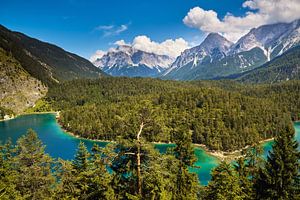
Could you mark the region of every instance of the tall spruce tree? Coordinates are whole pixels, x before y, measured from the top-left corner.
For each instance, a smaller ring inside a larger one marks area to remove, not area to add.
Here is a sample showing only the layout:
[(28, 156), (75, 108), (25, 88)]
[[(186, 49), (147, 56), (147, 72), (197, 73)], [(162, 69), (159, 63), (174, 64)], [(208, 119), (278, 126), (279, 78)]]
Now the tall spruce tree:
[(175, 156), (179, 161), (176, 186), (175, 199), (197, 199), (198, 179), (195, 174), (191, 173), (189, 173), (188, 168), (188, 167), (193, 165), (193, 164), (196, 160), (194, 153), (194, 148), (192, 144), (191, 132), (186, 126), (182, 125), (181, 126), (174, 130), (173, 135), (176, 139), (175, 140), (176, 146), (174, 149)]
[(254, 180), (250, 173), (249, 162), (245, 157), (242, 157), (238, 159), (234, 165), (234, 168), (236, 172), (238, 179), (239, 184), (240, 186), (245, 200), (250, 200), (254, 199), (253, 180)]
[(263, 159), (261, 156), (262, 152), (262, 148), (258, 144), (254, 146), (243, 151), (242, 154), (246, 156), (245, 157), (241, 157), (235, 162), (234, 166), (234, 170), (235, 170), (238, 177), (240, 187), (241, 187), (243, 195), (245, 200), (248, 200), (255, 199), (254, 183), (255, 184), (256, 183), (260, 166), (262, 165)]
[(75, 169), (79, 172), (85, 171), (88, 167), (89, 163), (90, 154), (87, 149), (85, 145), (82, 141), (80, 141), (75, 157), (75, 159), (73, 161), (73, 165)]
[(299, 176), (300, 164), (299, 165), (300, 154), (298, 149), (298, 144), (294, 138), (294, 131), (292, 125), (287, 125), (285, 131), (277, 135), (274, 142), (272, 151), (269, 154), (266, 162), (265, 167), (260, 169), (259, 176), (256, 186), (258, 199), (277, 200), (289, 200), (300, 199), (300, 174)]
[(0, 199), (3, 200), (17, 199), (21, 199), (21, 195), (20, 195), (19, 191), (16, 190), (16, 177), (18, 176), (18, 172), (16, 170), (12, 169), (13, 148), (11, 141), (10, 139), (6, 144), (2, 146), (0, 144)]
[(51, 166), (53, 162), (52, 158), (44, 151), (45, 147), (34, 131), (30, 129), (27, 134), (18, 139), (17, 144), (15, 150), (15, 154), (16, 154), (13, 158), (11, 166), (17, 173), (15, 181), (16, 188), (25, 199), (45, 199), (50, 198), (53, 192), (52, 190), (55, 183), (55, 180), (51, 172)]
[(238, 178), (232, 169), (231, 164), (223, 161), (220, 165), (215, 168), (212, 173), (212, 178), (207, 188), (207, 197), (204, 199), (215, 200), (241, 200), (245, 198), (242, 191), (241, 187), (240, 187)]

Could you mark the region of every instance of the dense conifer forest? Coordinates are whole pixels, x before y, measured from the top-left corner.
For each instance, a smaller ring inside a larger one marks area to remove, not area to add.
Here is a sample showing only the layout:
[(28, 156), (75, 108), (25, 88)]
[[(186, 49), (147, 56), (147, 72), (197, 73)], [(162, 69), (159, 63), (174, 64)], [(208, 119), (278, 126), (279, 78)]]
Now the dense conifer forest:
[(262, 140), (271, 138), (285, 130), (285, 126), (291, 126), (291, 120), (299, 119), (300, 107), (298, 99), (300, 94), (300, 82), (288, 82), (283, 84), (269, 85), (259, 85), (255, 86), (238, 84), (234, 82), (214, 82), (204, 81), (188, 82), (162, 81), (157, 79), (127, 78), (102, 78), (97, 80), (79, 80), (63, 83), (50, 89), (45, 99), (53, 109), (61, 111), (59, 121), (64, 129), (84, 138), (106, 140), (116, 140), (119, 135), (125, 138), (132, 138), (139, 126), (139, 110), (146, 108), (149, 113), (148, 123), (144, 130), (144, 138), (150, 142), (173, 142), (177, 139), (174, 133), (180, 125), (185, 125), (192, 133), (192, 143), (205, 144), (211, 150), (233, 151), (249, 145), (253, 145)]
[[(116, 143), (111, 143), (104, 148), (94, 145), (90, 152), (83, 143), (80, 143), (73, 160), (55, 160), (44, 151), (45, 147), (39, 139), (34, 131), (30, 130), (17, 141), (15, 146), (9, 141), (0, 146), (0, 198), (4, 200), (19, 199), (31, 199), (35, 200), (46, 199), (86, 199), (93, 200), (97, 199), (122, 200), (132, 199), (192, 200), (196, 199), (215, 200), (248, 200), (261, 199), (272, 200), (276, 199), (295, 200), (300, 198), (299, 163), (300, 155), (297, 142), (293, 139), (294, 131), (288, 127), (281, 134), (276, 136), (272, 151), (266, 160), (260, 159), (260, 147), (252, 147), (246, 152), (246, 156), (241, 158), (233, 165), (222, 161), (212, 172), (212, 179), (207, 186), (203, 186), (195, 174), (188, 171), (188, 166), (192, 166), (195, 160), (193, 151), (191, 133), (186, 126), (181, 126), (173, 134), (177, 136), (175, 140), (176, 147), (162, 155), (155, 149), (153, 145), (142, 138), (143, 131), (136, 133), (138, 138), (130, 140), (119, 138)], [(141, 120), (143, 121), (147, 113), (142, 111)]]
[[(49, 89), (47, 96), (38, 102), (31, 111), (39, 111), (56, 110), (61, 111), (58, 120), (65, 129), (79, 136), (92, 139), (114, 140), (104, 148), (94, 145), (92, 149), (87, 149), (84, 143), (80, 143), (73, 160), (54, 159), (45, 152), (45, 147), (34, 131), (29, 129), (14, 145), (9, 141), (0, 145), (0, 199), (85, 199), (134, 200), (138, 199), (187, 200), (250, 200), (263, 199), (267, 200), (280, 199), (289, 200), (300, 199), (299, 153), (298, 144), (294, 138), (293, 120), (299, 120), (299, 94), (300, 82), (296, 81), (270, 85), (245, 85), (230, 81), (202, 81), (188, 82), (166, 81), (155, 79), (129, 78), (111, 78), (107, 77), (96, 80), (78, 80), (63, 83)], [(212, 178), (208, 185), (201, 184), (196, 174), (189, 171), (189, 167), (196, 161), (193, 149), (193, 143), (205, 144), (211, 150), (233, 151), (249, 145), (243, 152), (244, 156), (231, 163), (223, 161), (211, 172)], [(261, 146), (257, 144), (260, 140), (275, 137), (273, 147), (267, 159), (263, 159)], [(177, 145), (161, 155), (154, 147), (153, 142), (171, 142)]]

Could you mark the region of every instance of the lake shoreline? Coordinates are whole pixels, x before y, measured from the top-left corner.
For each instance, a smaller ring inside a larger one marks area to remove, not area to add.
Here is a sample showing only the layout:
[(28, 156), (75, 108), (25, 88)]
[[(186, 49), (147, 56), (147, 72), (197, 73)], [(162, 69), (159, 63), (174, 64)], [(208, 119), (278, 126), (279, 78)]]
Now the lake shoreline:
[(18, 116), (13, 116), (11, 117), (7, 118), (9, 119), (0, 119), (0, 122), (8, 121), (16, 118)]
[[(248, 145), (240, 149), (233, 151), (227, 151), (213, 150), (209, 149), (206, 145), (202, 144), (193, 143), (194, 147), (199, 148), (203, 150), (208, 154), (222, 161), (224, 160), (227, 161), (232, 161), (244, 156), (242, 153), (242, 151), (247, 149), (251, 147), (252, 146)], [(83, 140), (86, 140), (96, 142), (114, 143), (115, 141), (108, 140), (92, 139), (82, 137), (72, 132), (65, 129), (63, 124), (59, 122), (60, 112), (61, 111), (50, 111), (46, 112), (39, 112), (23, 113), (15, 116), (9, 119), (1, 120), (0, 121), (6, 121), (15, 119), (23, 115), (33, 115), (38, 114), (36, 115), (43, 114), (55, 114), (55, 116), (56, 122), (63, 131), (64, 133), (76, 138)], [(268, 142), (274, 140), (274, 137), (257, 142), (260, 144)], [(173, 144), (170, 142), (151, 142), (154, 144)], [(295, 121), (296, 123), (300, 121)]]
[(21, 116), (29, 115), (42, 114), (56, 114), (60, 112), (61, 111), (49, 111), (45, 112), (37, 112), (23, 113), (15, 115), (12, 115), (14, 116), (7, 119), (0, 119), (0, 122), (12, 120), (17, 118)]
[[(206, 145), (202, 144), (198, 144), (194, 143), (195, 146), (200, 147), (205, 150), (208, 154), (217, 158), (220, 160), (231, 161), (237, 159), (241, 157), (242, 157), (246, 156), (242, 154), (242, 151), (252, 147), (255, 145), (248, 145), (240, 149), (233, 151), (228, 151), (212, 150), (208, 149)], [(265, 139), (258, 142), (258, 144), (261, 144), (275, 140), (274, 139), (274, 137), (266, 139)]]
[[(224, 161), (222, 160), (228, 161), (232, 161), (244, 156), (242, 153), (242, 151), (254, 146), (248, 145), (240, 149), (233, 151), (220, 151), (208, 149), (206, 145), (202, 144), (193, 143), (194, 147), (203, 149), (206, 153), (218, 159), (219, 160)], [(58, 114), (56, 117), (56, 121), (59, 125), (62, 130), (67, 134), (76, 138), (86, 140), (98, 142), (107, 142), (107, 143), (111, 142), (112, 143), (116, 141), (93, 139), (92, 139), (81, 137), (69, 131), (64, 128), (62, 123), (59, 122), (59, 111)], [(268, 142), (274, 140), (274, 137), (266, 139), (265, 139), (258, 142), (260, 144)], [(157, 144), (173, 144), (170, 142), (152, 142), (150, 143)]]
[(96, 139), (92, 139), (81, 137), (77, 135), (70, 131), (66, 130), (63, 126), (63, 124), (59, 122), (59, 116), (60, 110), (58, 113), (57, 111), (56, 118), (56, 122), (63, 131), (65, 133), (73, 137), (77, 138), (81, 140), (86, 140), (96, 142), (101, 142), (114, 143), (115, 141), (104, 140)]
[[(203, 150), (208, 154), (219, 160), (232, 161), (244, 156), (242, 153), (242, 151), (247, 149), (253, 146), (248, 145), (240, 149), (233, 151), (220, 151), (208, 149), (206, 145), (202, 144), (193, 143), (194, 147), (199, 148)], [(96, 139), (92, 139), (81, 137), (65, 129), (62, 123), (59, 122), (60, 112), (61, 111), (50, 111), (48, 112), (39, 112), (25, 113), (17, 115), (12, 118), (3, 120), (0, 120), (1, 121), (6, 121), (15, 119), (23, 115), (33, 115), (38, 114), (36, 115), (43, 114), (54, 114), (56, 122), (63, 131), (64, 133), (76, 138), (83, 140), (86, 140), (94, 142), (99, 142), (112, 143), (116, 141), (104, 140)], [(266, 139), (265, 139), (258, 142), (258, 144), (261, 144), (274, 140), (274, 137)], [(159, 142), (151, 142), (154, 144), (173, 144), (170, 142), (163, 142), (157, 141)], [(292, 121), (295, 123), (299, 123), (300, 121)]]

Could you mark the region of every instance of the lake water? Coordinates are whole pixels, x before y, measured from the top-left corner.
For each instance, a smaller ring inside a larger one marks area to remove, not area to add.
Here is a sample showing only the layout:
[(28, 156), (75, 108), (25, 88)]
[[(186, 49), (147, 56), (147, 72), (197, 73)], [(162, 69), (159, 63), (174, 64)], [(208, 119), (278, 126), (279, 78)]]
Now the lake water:
[[(95, 142), (96, 143), (103, 148), (108, 142), (97, 142), (89, 140), (81, 139), (77, 138), (65, 133), (56, 122), (55, 114), (34, 114), (32, 115), (24, 115), (12, 120), (0, 122), (0, 140), (3, 144), (9, 137), (14, 142), (21, 136), (30, 128), (37, 132), (38, 136), (46, 146), (45, 151), (55, 158), (69, 159), (73, 159), (75, 152), (80, 141), (84, 142), (88, 149), (92, 149), (91, 148)], [(201, 148), (195, 148), (195, 154), (197, 158), (197, 163), (196, 161), (195, 166), (199, 166), (201, 168), (191, 168), (190, 171), (197, 173), (199, 179), (202, 184), (206, 185), (211, 178), (210, 173), (213, 168), (216, 167), (219, 161), (216, 158), (209, 155)], [(165, 152), (167, 148), (174, 146), (173, 144), (156, 144), (155, 147), (161, 152)], [(295, 128), (298, 134), (296, 134), (297, 140), (300, 141), (300, 123), (295, 123)], [(263, 145), (265, 152), (265, 156), (271, 148), (272, 142), (268, 142)]]

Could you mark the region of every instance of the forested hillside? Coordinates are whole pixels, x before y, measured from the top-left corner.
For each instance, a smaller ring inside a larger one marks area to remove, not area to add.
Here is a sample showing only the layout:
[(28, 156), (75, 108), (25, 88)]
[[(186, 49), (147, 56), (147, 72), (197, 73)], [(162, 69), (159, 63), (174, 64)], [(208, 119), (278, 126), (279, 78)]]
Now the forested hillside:
[[(184, 125), (192, 132), (192, 139), (193, 143), (205, 144), (209, 149), (229, 151), (239, 149), (248, 145), (252, 145), (263, 139), (270, 138), (283, 131), (286, 126), (291, 123), (291, 118), (287, 108), (290, 102), (284, 101), (280, 105), (265, 92), (265, 96), (250, 95), (243, 91), (230, 91), (209, 85), (202, 86), (198, 83), (167, 81), (163, 81), (155, 79), (129, 78), (104, 78), (96, 80), (78, 80), (64, 83), (49, 90), (46, 100), (51, 104), (54, 109), (62, 111), (60, 116), (59, 121), (65, 129), (77, 135), (91, 139), (114, 140), (119, 136), (132, 139), (139, 128), (139, 114), (140, 110), (146, 109), (148, 113), (147, 127), (144, 131), (144, 136), (148, 141), (157, 142), (173, 142), (176, 138), (173, 133), (179, 126)], [(297, 95), (298, 86), (290, 95)], [(287, 105), (282, 106), (285, 102)]]
[(68, 52), (57, 46), (37, 40), (38, 39), (31, 38), (21, 33), (11, 31), (4, 27), (0, 25), (0, 47), (7, 52), (11, 54), (18, 60), (21, 65), (30, 75), (44, 83), (49, 86), (62, 81), (80, 78), (97, 78), (103, 75), (104, 73), (87, 60), (74, 54)]
[(19, 114), (23, 112), (26, 108), (34, 106), (37, 100), (45, 95), (48, 88), (60, 82), (81, 78), (97, 78), (103, 76), (104, 73), (87, 60), (76, 55), (65, 51), (63, 49), (51, 44), (43, 42), (20, 33), (11, 31), (0, 25), (0, 106), (13, 111), (14, 113)]
[(300, 46), (297, 46), (287, 51), (287, 52), (271, 61), (258, 68), (245, 73), (241, 75), (237, 79), (238, 81), (248, 83), (270, 83), (283, 82), (289, 80), (299, 80), (300, 78)]

